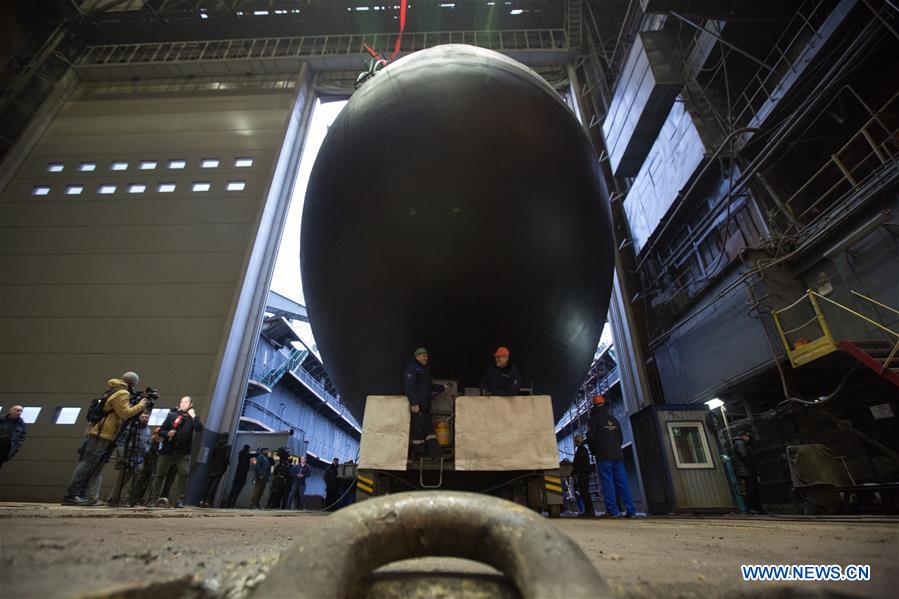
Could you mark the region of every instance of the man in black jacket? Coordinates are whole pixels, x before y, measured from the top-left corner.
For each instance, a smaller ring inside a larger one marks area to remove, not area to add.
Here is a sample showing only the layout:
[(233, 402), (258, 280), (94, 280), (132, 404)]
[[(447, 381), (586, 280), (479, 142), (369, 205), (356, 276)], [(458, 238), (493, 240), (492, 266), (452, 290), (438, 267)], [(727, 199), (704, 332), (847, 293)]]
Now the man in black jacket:
[(278, 460), (273, 469), (271, 481), (271, 487), (268, 505), (268, 509), (284, 509), (288, 497), (290, 472), (291, 465), (289, 452), (284, 446), (275, 451)]
[(620, 517), (617, 499), (620, 498), (626, 507), (626, 517), (630, 518), (635, 515), (635, 508), (629, 487), (623, 460), (621, 425), (610, 411), (603, 396), (598, 394), (593, 397), (593, 405), (588, 422), (588, 444), (598, 464), (601, 483), (606, 509), (606, 514), (613, 517)]
[(421, 347), (414, 351), (414, 360), (405, 366), (404, 375), (404, 383), (405, 393), (409, 400), (411, 413), (411, 455), (413, 459), (422, 458), (427, 454), (434, 459), (440, 455), (440, 449), (437, 443), (431, 419), (431, 395), (440, 393), (444, 390), (444, 386), (432, 383), (428, 367), (429, 358), (428, 349)]
[(192, 444), (194, 434), (203, 430), (203, 426), (196, 414), (190, 396), (185, 396), (180, 399), (179, 409), (170, 411), (157, 433), (164, 442), (158, 459), (157, 470), (152, 483), (149, 502), (152, 505), (158, 501), (161, 505), (170, 505), (169, 498), (159, 499), (166, 473), (173, 464), (177, 467), (177, 474), (170, 494), (175, 500), (175, 507), (184, 507), (183, 499), (186, 492), (190, 463)]
[(250, 446), (245, 444), (238, 454), (238, 461), (226, 507), (232, 508), (236, 507), (236, 502), (241, 492), (247, 481), (250, 465), (251, 456), (250, 455)]
[(21, 416), (24, 410), (23, 406), (14, 404), (0, 422), (0, 467), (5, 462), (11, 459), (16, 454), (23, 444), (26, 437), (26, 428), (25, 423)]
[(742, 484), (746, 509), (751, 514), (766, 514), (760, 502), (759, 489), (757, 473), (752, 455), (751, 442), (752, 438), (748, 430), (739, 434), (734, 442), (734, 452), (733, 461), (735, 473)]
[(338, 458), (334, 458), (332, 462), (327, 468), (324, 475), (325, 486), (326, 490), (325, 507), (326, 511), (335, 511), (340, 497), (339, 492), (338, 466), (339, 462)]
[(225, 474), (230, 463), (230, 455), (232, 447), (227, 443), (229, 435), (228, 431), (219, 434), (216, 447), (211, 450), (208, 464), (207, 483), (204, 496), (204, 500), (200, 503), (201, 507), (212, 507), (220, 480)]
[(494, 354), (495, 365), (491, 365), (481, 379), (481, 389), (491, 396), (514, 396), (520, 393), (521, 378), (515, 365), (510, 362), (510, 351), (505, 347), (501, 345)]
[(577, 476), (578, 486), (578, 491), (584, 504), (585, 509), (583, 515), (585, 517), (595, 517), (595, 510), (593, 504), (589, 486), (591, 465), (588, 450), (583, 435), (577, 434), (574, 439), (576, 448), (573, 464), (573, 473)]

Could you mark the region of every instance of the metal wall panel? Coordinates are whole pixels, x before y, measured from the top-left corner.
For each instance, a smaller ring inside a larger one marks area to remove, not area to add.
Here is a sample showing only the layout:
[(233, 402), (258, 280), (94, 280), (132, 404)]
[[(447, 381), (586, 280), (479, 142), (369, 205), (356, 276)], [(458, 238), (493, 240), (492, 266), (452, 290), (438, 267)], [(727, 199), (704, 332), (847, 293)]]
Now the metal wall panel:
[(677, 96), (683, 86), (683, 75), (675, 51), (675, 40), (672, 33), (667, 31), (645, 31), (637, 35), (626, 62), (603, 125), (603, 131), (607, 145), (613, 174), (618, 177), (631, 177), (637, 174)]
[(671, 109), (624, 202), (624, 207), (636, 253), (640, 251), (662, 220), (678, 194), (695, 172), (704, 157), (705, 149), (695, 126), (682, 102), (676, 102)]
[[(21, 452), (3, 468), (0, 497), (59, 500), (74, 468), (77, 447), (84, 430), (84, 409), (76, 425), (57, 425), (50, 422), (56, 406), (86, 406), (91, 398), (104, 390), (106, 379), (132, 369), (141, 375), (140, 386), (152, 385), (162, 392), (161, 406), (172, 407), (181, 394), (192, 394), (203, 417), (209, 408), (206, 398), (221, 353), (234, 300), (241, 288), (244, 268), (295, 101), (296, 86), (267, 90), (261, 80), (256, 89), (190, 91), (172, 80), (162, 90), (152, 82), (134, 82), (129, 91), (111, 93), (108, 84), (81, 84), (41, 136), (0, 196), (0, 403), (44, 407)], [(189, 191), (194, 181), (210, 181), (209, 192)], [(246, 181), (243, 191), (225, 191), (229, 180)], [(158, 193), (157, 183), (175, 182), (175, 193)], [(187, 160), (185, 169), (167, 169), (169, 158)], [(143, 193), (123, 193), (126, 187), (137, 182), (148, 187)], [(116, 194), (97, 194), (99, 184), (116, 184)], [(251, 168), (234, 167), (236, 157), (253, 157)], [(219, 158), (218, 168), (201, 168), (201, 159)], [(63, 194), (67, 185), (83, 185), (80, 195)], [(141, 160), (157, 160), (155, 170), (138, 169)], [(32, 195), (33, 187), (50, 185), (48, 196)], [(128, 161), (128, 170), (111, 170), (112, 161)], [(80, 162), (97, 163), (94, 171), (78, 171)], [(48, 172), (48, 163), (64, 163), (62, 172)]]

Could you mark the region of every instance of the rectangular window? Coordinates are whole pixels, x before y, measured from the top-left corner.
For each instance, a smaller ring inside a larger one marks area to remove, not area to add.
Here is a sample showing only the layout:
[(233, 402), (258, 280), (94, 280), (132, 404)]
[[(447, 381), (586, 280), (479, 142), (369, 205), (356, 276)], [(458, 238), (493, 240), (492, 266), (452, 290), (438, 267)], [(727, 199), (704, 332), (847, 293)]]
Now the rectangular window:
[(128, 193), (144, 193), (146, 190), (146, 185), (142, 184), (130, 184), (128, 187)]
[(149, 426), (160, 426), (164, 421), (170, 410), (166, 408), (154, 408), (151, 413), (149, 421)]
[(153, 170), (157, 168), (157, 162), (153, 161), (145, 160), (146, 161), (141, 161), (139, 166), (140, 170)]
[(83, 193), (84, 187), (81, 185), (68, 185), (65, 189), (65, 195), (79, 195)]
[(227, 191), (240, 191), (245, 189), (246, 183), (245, 181), (229, 181), (227, 185)]
[(106, 195), (115, 193), (117, 186), (112, 184), (106, 184), (98, 186), (97, 193), (101, 195)]
[(64, 163), (48, 163), (47, 167), (47, 171), (55, 173), (58, 172), (62, 172), (64, 169)]
[(233, 166), (242, 168), (245, 167), (251, 167), (253, 164), (253, 158), (248, 157), (236, 158)]
[(81, 411), (81, 407), (60, 407), (56, 409), (53, 420), (54, 424), (75, 424)]
[(161, 193), (170, 193), (175, 191), (176, 187), (176, 183), (160, 183), (157, 188), (157, 191)]
[(186, 166), (186, 160), (170, 160), (168, 163), (168, 168), (177, 170), (180, 169), (184, 169)]
[(39, 196), (44, 196), (49, 195), (51, 188), (48, 186), (39, 185), (41, 186), (34, 186), (32, 191), (32, 195)]
[(111, 164), (111, 170), (116, 171), (123, 171), (128, 169), (129, 162), (118, 161)]
[(96, 163), (88, 162), (82, 162), (79, 166), (79, 171), (86, 172), (91, 172), (96, 170)]
[(203, 192), (211, 190), (211, 182), (194, 182), (192, 185), (192, 191), (197, 192)]
[(203, 159), (201, 163), (201, 168), (217, 168), (219, 165), (219, 159)]
[(42, 408), (40, 407), (24, 407), (22, 412), (21, 417), (25, 423), (30, 424), (34, 423), (37, 419)]
[(711, 457), (702, 421), (692, 421), (690, 422), (667, 422), (668, 433), (677, 469), (711, 469), (715, 467)]

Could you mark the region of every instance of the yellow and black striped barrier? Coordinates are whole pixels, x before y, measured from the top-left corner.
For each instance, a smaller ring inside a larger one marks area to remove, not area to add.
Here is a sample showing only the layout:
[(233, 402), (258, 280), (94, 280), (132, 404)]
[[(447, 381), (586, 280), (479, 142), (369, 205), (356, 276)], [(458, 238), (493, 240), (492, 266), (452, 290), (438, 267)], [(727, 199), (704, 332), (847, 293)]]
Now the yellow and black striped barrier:
[(374, 496), (375, 492), (374, 491), (375, 486), (374, 484), (374, 480), (365, 476), (358, 474), (356, 484), (357, 491), (361, 491), (369, 496)]
[(561, 480), (559, 477), (547, 475), (544, 475), (544, 485), (547, 492), (556, 494), (560, 496), (562, 495), (562, 491)]

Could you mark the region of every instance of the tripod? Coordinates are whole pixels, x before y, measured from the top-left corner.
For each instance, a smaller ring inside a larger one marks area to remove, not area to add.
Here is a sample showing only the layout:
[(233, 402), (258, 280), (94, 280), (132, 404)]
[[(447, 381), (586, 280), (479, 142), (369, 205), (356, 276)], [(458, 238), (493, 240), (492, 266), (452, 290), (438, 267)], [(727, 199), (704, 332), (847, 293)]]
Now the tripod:
[(138, 474), (143, 464), (146, 451), (140, 452), (140, 446), (144, 444), (144, 428), (149, 428), (141, 426), (139, 417), (134, 417), (127, 422), (120, 432), (119, 439), (123, 439), (122, 454), (117, 466), (119, 473), (113, 492), (109, 500), (110, 504), (119, 505), (121, 501), (121, 496), (124, 486), (129, 483), (128, 501), (132, 506), (135, 501), (135, 493)]

